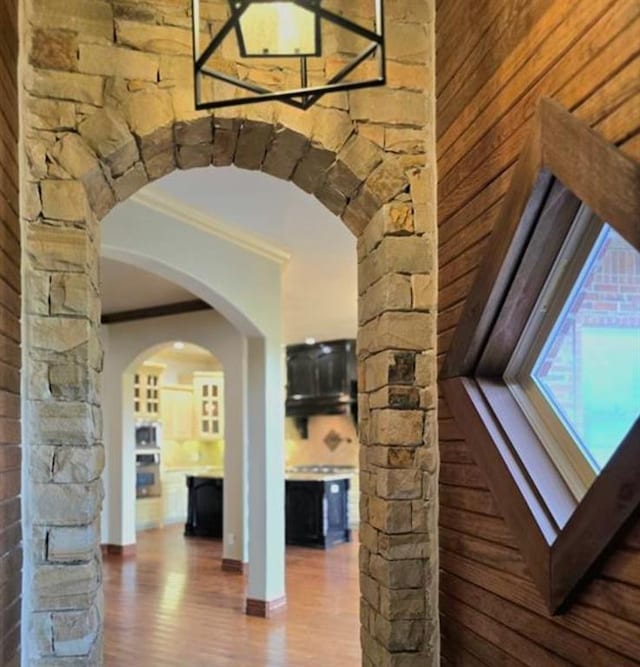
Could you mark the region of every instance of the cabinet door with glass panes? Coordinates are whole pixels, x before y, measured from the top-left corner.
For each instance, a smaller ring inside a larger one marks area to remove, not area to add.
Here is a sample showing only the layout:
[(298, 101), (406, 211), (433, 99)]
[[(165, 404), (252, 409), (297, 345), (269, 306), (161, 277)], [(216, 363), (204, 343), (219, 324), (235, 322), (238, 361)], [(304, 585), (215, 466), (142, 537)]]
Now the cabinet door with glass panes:
[(153, 421), (158, 420), (160, 415), (160, 379), (164, 367), (158, 366), (142, 365), (137, 371), (134, 376), (134, 414), (137, 419)]
[(224, 384), (222, 372), (195, 372), (193, 381), (197, 436), (201, 440), (218, 440), (224, 438)]

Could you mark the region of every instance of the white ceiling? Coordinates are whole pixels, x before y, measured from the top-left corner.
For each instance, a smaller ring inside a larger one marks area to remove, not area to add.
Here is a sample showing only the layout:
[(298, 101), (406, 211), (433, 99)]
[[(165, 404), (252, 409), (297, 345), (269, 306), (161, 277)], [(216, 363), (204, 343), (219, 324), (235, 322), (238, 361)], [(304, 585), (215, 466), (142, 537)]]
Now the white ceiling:
[[(309, 336), (321, 340), (355, 336), (357, 327), (357, 275), (355, 239), (339, 219), (328, 211), (313, 197), (291, 184), (259, 172), (240, 170), (234, 167), (210, 168), (174, 172), (148, 187), (181, 201), (209, 216), (289, 252), (291, 257), (283, 272), (283, 291), (285, 343), (301, 342)], [(110, 313), (194, 299), (191, 294), (157, 276), (128, 265), (102, 258), (102, 281), (103, 312)], [(125, 201), (110, 215), (127, 215)]]

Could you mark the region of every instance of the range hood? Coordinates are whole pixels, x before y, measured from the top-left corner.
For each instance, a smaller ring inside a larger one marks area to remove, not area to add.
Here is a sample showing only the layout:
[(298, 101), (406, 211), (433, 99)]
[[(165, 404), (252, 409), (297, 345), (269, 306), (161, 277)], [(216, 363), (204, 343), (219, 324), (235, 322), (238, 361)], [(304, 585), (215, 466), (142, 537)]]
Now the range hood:
[(310, 344), (291, 345), (287, 347), (287, 385), (286, 416), (294, 418), (303, 438), (307, 436), (307, 424), (310, 417), (320, 415), (336, 415), (345, 414), (353, 416), (357, 420), (357, 375), (356, 343), (354, 339), (343, 339)]

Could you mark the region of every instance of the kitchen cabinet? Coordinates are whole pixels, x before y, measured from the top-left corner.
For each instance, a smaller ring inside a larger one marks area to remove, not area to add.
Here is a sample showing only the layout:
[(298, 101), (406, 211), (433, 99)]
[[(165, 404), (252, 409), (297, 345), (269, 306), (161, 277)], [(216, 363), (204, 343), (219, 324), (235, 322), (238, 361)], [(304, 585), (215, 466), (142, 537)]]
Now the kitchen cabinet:
[(144, 530), (161, 527), (163, 524), (163, 501), (161, 497), (152, 497), (150, 498), (137, 498), (135, 506), (136, 531)]
[(218, 440), (224, 438), (224, 377), (222, 372), (195, 372), (193, 378), (194, 402), (196, 430), (196, 437), (201, 440)]
[(287, 384), (286, 415), (296, 419), (304, 437), (306, 437), (306, 420), (313, 415), (352, 414), (356, 418), (357, 406), (357, 368), (355, 348), (355, 340), (347, 339), (313, 344), (287, 346)]
[(193, 387), (186, 385), (164, 385), (160, 391), (160, 411), (163, 427), (163, 439), (168, 440), (176, 440), (181, 441), (194, 439), (194, 392)]
[(323, 548), (350, 541), (351, 533), (349, 526), (349, 478), (342, 479), (314, 480), (287, 480), (285, 497), (286, 509), (286, 544)]
[(188, 498), (185, 473), (180, 471), (165, 471), (162, 476), (164, 515), (164, 524), (185, 523), (188, 511)]
[(222, 538), (223, 530), (223, 481), (222, 477), (188, 476), (186, 483), (188, 492), (188, 506), (187, 521), (185, 525), (185, 536), (192, 536)]
[(143, 364), (136, 372), (134, 376), (134, 415), (136, 419), (147, 421), (157, 421), (160, 417), (160, 384), (162, 373), (165, 369), (165, 365), (153, 364)]

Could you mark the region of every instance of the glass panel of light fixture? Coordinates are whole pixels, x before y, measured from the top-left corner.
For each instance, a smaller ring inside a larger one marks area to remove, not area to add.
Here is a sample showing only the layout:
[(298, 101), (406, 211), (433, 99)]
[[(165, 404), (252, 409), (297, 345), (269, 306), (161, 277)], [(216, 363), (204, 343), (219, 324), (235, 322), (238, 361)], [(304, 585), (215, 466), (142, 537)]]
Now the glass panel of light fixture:
[(240, 18), (240, 28), (247, 57), (274, 56), (291, 56), (314, 55), (319, 51), (316, 28), (316, 17), (314, 13), (290, 1), (283, 0), (271, 2), (254, 2), (249, 5)]

